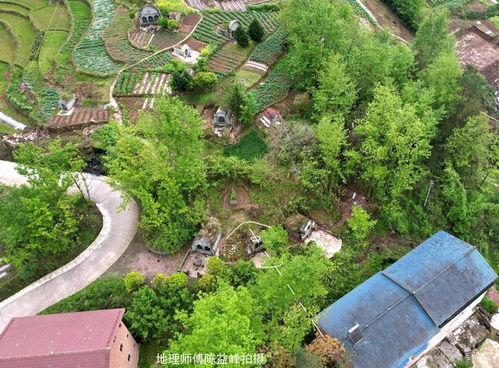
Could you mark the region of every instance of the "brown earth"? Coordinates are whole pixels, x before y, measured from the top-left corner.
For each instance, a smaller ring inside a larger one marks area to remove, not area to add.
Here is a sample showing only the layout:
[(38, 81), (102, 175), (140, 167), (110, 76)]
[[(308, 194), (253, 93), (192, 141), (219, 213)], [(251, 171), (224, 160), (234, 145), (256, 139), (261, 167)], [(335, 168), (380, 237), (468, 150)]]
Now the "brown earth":
[(395, 14), (383, 3), (379, 0), (364, 0), (363, 2), (366, 7), (371, 11), (378, 21), (381, 27), (389, 29), (392, 33), (396, 35), (409, 42), (411, 42), (413, 38), (412, 34), (405, 25), (399, 17)]

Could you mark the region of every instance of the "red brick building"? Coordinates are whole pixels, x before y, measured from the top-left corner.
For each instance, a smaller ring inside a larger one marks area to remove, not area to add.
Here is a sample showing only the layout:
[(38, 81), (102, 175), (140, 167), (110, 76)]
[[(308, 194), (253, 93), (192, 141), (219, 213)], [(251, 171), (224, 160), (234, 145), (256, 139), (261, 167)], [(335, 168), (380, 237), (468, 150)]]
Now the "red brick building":
[(106, 310), (33, 316), (29, 317), (13, 318), (0, 335), (0, 368), (7, 368), (136, 368), (139, 355), (138, 345), (122, 321), (124, 309)]

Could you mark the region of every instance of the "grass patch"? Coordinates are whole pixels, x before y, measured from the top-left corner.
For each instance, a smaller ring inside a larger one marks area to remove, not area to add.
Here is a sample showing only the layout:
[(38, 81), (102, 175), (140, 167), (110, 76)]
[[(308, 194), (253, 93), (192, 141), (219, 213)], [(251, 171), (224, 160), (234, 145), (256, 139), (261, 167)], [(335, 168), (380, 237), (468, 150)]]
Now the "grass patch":
[(31, 12), (31, 18), (34, 24), (38, 29), (43, 31), (48, 30), (69, 30), (71, 26), (71, 20), (66, 8), (64, 5), (56, 4), (58, 5), (48, 5), (37, 10)]
[(55, 59), (59, 50), (64, 43), (68, 36), (68, 31), (47, 31), (45, 35), (45, 39), (40, 51), (39, 58), (39, 67), (42, 74), (45, 74), (49, 72), (52, 66), (52, 63)]
[(262, 78), (262, 75), (256, 72), (247, 70), (238, 70), (235, 74), (235, 80), (240, 82), (242, 83), (248, 88), (252, 86)]
[(33, 10), (38, 9), (47, 5), (47, 0), (15, 0), (15, 2), (23, 6)]
[(252, 129), (236, 143), (232, 145), (228, 145), (223, 148), (224, 155), (229, 156), (236, 156), (240, 158), (244, 159), (248, 161), (252, 161), (263, 156), (267, 151), (267, 145), (265, 142), (254, 129)]
[(30, 11), (31, 10), (27, 8), (18, 4), (12, 3), (1, 3), (1, 9), (4, 10), (11, 11), (19, 13), (23, 15), (28, 15)]
[(18, 43), (18, 47), (15, 62), (20, 65), (24, 66), (28, 63), (30, 56), (32, 44), (35, 38), (35, 31), (30, 21), (18, 15), (7, 13), (0, 13), (0, 22), (5, 22), (11, 30), (16, 38)]
[(0, 23), (0, 61), (3, 61), (7, 63), (12, 63), (15, 61), (16, 53), (16, 48), (15, 41), (13, 36), (7, 29), (4, 24)]
[(123, 279), (115, 277), (106, 277), (95, 281), (79, 292), (68, 297), (55, 304), (41, 312), (40, 314), (66, 313), (91, 310), (111, 309), (127, 307), (131, 301), (131, 295), (125, 291)]

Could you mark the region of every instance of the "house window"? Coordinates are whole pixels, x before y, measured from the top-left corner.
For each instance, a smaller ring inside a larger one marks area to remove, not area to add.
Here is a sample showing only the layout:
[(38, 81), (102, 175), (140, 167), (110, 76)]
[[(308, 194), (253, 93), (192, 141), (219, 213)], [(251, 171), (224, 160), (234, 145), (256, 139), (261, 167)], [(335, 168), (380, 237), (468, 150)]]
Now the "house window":
[(142, 17), (142, 23), (147, 23), (147, 19), (144, 15), (144, 17)]
[(130, 361), (131, 357), (130, 353), (129, 355), (128, 353), (128, 361)]
[(127, 334), (126, 337), (127, 339), (129, 336), (129, 334)]
[(123, 351), (123, 344), (120, 344), (120, 351)]
[(119, 327), (120, 328), (121, 328), (122, 324), (120, 322)]

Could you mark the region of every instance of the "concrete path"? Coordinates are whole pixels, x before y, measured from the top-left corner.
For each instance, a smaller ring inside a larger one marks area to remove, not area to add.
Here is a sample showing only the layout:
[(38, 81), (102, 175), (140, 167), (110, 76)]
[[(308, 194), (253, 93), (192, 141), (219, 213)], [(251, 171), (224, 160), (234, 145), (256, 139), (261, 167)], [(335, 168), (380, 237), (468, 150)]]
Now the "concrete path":
[(21, 131), (25, 129), (26, 127), (26, 125), (17, 121), (9, 116), (0, 111), (0, 121), (13, 128), (14, 129)]
[[(88, 184), (90, 199), (96, 203), (103, 217), (103, 227), (98, 236), (87, 249), (72, 261), (42, 278), (0, 303), (0, 330), (1, 332), (12, 317), (35, 315), (55, 303), (81, 290), (101, 276), (126, 250), (136, 233), (139, 211), (135, 202), (131, 202), (125, 210), (120, 210), (121, 194), (106, 183), (106, 177), (99, 177), (88, 174), (83, 174)], [(26, 179), (15, 170), (16, 164), (11, 162), (0, 161), (0, 183), (7, 185), (20, 185), (26, 183)]]

